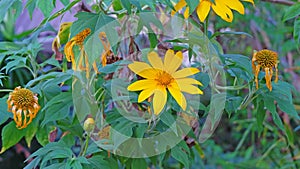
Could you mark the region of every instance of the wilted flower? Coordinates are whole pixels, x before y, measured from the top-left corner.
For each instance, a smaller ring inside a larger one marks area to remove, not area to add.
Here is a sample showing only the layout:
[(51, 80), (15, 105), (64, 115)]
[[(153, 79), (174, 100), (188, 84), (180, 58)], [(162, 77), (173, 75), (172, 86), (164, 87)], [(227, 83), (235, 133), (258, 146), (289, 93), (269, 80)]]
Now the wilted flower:
[[(244, 7), (240, 0), (200, 0), (198, 6), (196, 7), (196, 11), (199, 19), (202, 23), (205, 20), (209, 13), (211, 8), (212, 8), (214, 12), (218, 15), (224, 20), (228, 22), (232, 22), (233, 18), (233, 14), (232, 10), (234, 10), (240, 13), (240, 14), (244, 14)], [(174, 7), (175, 11), (172, 11), (172, 15), (173, 15), (178, 11), (184, 7), (188, 5), (187, 4), (185, 0), (180, 0)], [(189, 7), (186, 7), (184, 14), (185, 19), (188, 18), (189, 14)], [(253, 0), (241, 0), (243, 1), (250, 2), (254, 4)]]
[(261, 67), (265, 72), (266, 85), (270, 91), (272, 91), (271, 79), (273, 74), (273, 69), (274, 67), (276, 72), (275, 77), (275, 82), (279, 81), (278, 80), (278, 57), (277, 53), (266, 49), (265, 49), (258, 52), (256, 52), (253, 54), (252, 63), (253, 72), (255, 73), (255, 78), (256, 88), (258, 88), (258, 75), (260, 71)]
[(192, 78), (186, 78), (199, 72), (198, 68), (186, 68), (176, 71), (180, 66), (182, 62), (183, 57), (182, 52), (178, 52), (174, 55), (174, 51), (169, 49), (165, 55), (164, 64), (161, 59), (156, 52), (150, 52), (148, 55), (148, 59), (151, 65), (143, 62), (135, 62), (127, 66), (133, 71), (133, 72), (146, 79), (140, 80), (128, 86), (129, 91), (143, 91), (139, 94), (138, 101), (139, 103), (143, 101), (153, 95), (153, 106), (154, 114), (157, 115), (161, 112), (165, 105), (167, 100), (167, 88), (173, 97), (183, 110), (185, 110), (187, 105), (185, 97), (182, 92), (185, 92), (191, 94), (204, 94), (199, 88), (193, 85), (202, 85), (200, 82)]
[[(80, 61), (78, 62), (82, 62), (83, 58), (83, 54), (84, 56), (85, 54), (83, 43), (86, 37), (91, 33), (91, 29), (90, 28), (86, 28), (86, 29), (79, 33), (75, 36), (65, 45), (64, 52), (68, 61), (71, 62), (72, 62), (72, 66), (73, 70), (77, 70), (77, 66), (74, 53), (73, 51), (73, 47), (76, 45), (79, 46), (80, 51), (82, 52), (82, 56), (80, 57)], [(86, 64), (88, 64), (87, 62)]]
[(32, 93), (29, 89), (22, 88), (20, 87), (16, 87), (9, 95), (9, 97), (7, 101), (8, 107), (8, 111), (13, 113), (13, 117), (17, 127), (18, 129), (26, 128), (28, 124), (30, 124), (35, 116), (36, 118), (37, 113), (40, 109), (40, 107), (38, 103), (38, 99), (36, 95)]

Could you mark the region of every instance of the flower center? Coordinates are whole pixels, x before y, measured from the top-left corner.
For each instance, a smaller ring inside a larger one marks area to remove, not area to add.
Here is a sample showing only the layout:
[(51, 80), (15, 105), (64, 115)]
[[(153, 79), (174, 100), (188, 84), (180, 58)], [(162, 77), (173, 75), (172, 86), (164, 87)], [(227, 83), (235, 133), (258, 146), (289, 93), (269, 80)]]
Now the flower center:
[(30, 90), (26, 89), (20, 89), (12, 93), (12, 99), (15, 103), (17, 107), (27, 108), (32, 107), (34, 102), (35, 102), (34, 97), (34, 95)]
[(262, 50), (256, 53), (256, 60), (258, 65), (259, 65), (263, 68), (270, 68), (274, 67), (277, 63), (278, 57), (277, 53), (269, 50), (264, 49), (266, 50)]
[(166, 87), (174, 80), (172, 76), (168, 73), (164, 71), (159, 71), (156, 76), (155, 80), (161, 85), (165, 86)]

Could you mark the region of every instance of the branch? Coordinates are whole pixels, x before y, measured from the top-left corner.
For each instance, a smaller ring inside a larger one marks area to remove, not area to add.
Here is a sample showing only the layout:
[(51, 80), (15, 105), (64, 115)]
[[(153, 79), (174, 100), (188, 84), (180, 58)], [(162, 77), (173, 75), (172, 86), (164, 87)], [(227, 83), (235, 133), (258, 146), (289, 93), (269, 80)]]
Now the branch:
[(295, 2), (288, 0), (261, 0), (267, 2), (268, 2), (281, 4), (290, 6), (295, 4)]

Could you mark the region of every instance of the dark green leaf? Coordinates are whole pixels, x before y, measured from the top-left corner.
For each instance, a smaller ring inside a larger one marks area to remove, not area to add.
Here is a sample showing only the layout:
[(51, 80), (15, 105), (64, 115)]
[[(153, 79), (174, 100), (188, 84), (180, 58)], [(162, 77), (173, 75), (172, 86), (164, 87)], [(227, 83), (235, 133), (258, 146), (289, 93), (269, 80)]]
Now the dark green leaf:
[(179, 161), (181, 163), (187, 168), (189, 168), (189, 158), (188, 154), (179, 147), (177, 146), (176, 146), (172, 148), (171, 151), (171, 156), (175, 159)]
[(269, 97), (265, 97), (264, 99), (264, 103), (266, 107), (270, 112), (272, 116), (273, 120), (278, 127), (283, 131), (284, 131), (284, 126), (281, 119), (276, 110), (276, 106), (274, 102), (274, 99), (273, 99)]
[(283, 21), (285, 21), (293, 18), (299, 15), (300, 15), (300, 2), (297, 3), (289, 7), (285, 12), (285, 13), (283, 17)]
[(143, 158), (134, 158), (132, 161), (131, 165), (131, 169), (147, 169), (147, 164), (145, 159)]
[(300, 18), (298, 18), (294, 23), (294, 30), (293, 35), (294, 39), (298, 45), (299, 47), (300, 43)]
[(70, 110), (70, 108), (73, 104), (73, 100), (71, 92), (63, 92), (58, 95), (50, 100), (41, 111), (45, 114), (45, 116), (43, 122), (40, 124), (43, 126), (49, 122), (59, 120), (66, 118), (69, 114)]
[(7, 149), (11, 147), (20, 141), (21, 139), (25, 134), (24, 129), (21, 130), (16, 128), (16, 125), (14, 121), (12, 121), (3, 128), (2, 133), (2, 148), (0, 154), (7, 150)]

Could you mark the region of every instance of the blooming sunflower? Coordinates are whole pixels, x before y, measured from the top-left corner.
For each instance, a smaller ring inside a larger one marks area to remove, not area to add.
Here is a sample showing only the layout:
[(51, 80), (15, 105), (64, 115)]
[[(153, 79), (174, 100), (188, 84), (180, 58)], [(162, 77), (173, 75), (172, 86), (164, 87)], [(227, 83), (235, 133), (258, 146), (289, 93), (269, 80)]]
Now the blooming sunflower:
[[(244, 14), (244, 7), (240, 0), (199, 0), (199, 4), (196, 8), (196, 10), (198, 17), (201, 22), (205, 22), (204, 21), (208, 15), (211, 8), (212, 8), (214, 12), (218, 15), (224, 20), (228, 22), (232, 22), (233, 18), (233, 15), (232, 10), (234, 10), (240, 13), (240, 14)], [(172, 15), (173, 15), (181, 9), (186, 6), (187, 6), (187, 4), (185, 0), (179, 0), (179, 1), (174, 7), (175, 11), (172, 11)], [(186, 7), (186, 9), (184, 13), (184, 18), (187, 19), (189, 15), (189, 7)], [(243, 1), (250, 2), (254, 4), (253, 0), (241, 0)]]
[(279, 61), (278, 60), (278, 56), (276, 52), (265, 49), (257, 52), (256, 52), (253, 54), (252, 63), (253, 72), (255, 73), (255, 78), (256, 88), (258, 88), (258, 75), (260, 71), (261, 67), (265, 72), (266, 85), (270, 91), (272, 91), (271, 78), (272, 80), (273, 71), (273, 67), (274, 67), (276, 72), (275, 77), (275, 81), (277, 84), (278, 78), (278, 65)]
[(13, 117), (16, 124), (17, 128), (22, 129), (27, 127), (27, 125), (31, 123), (34, 117), (35, 118), (37, 114), (37, 113), (40, 109), (40, 107), (38, 103), (38, 99), (36, 95), (32, 93), (29, 89), (22, 88), (20, 87), (16, 87), (9, 95), (9, 97), (7, 101), (8, 107), (8, 111), (13, 113)]
[(164, 59), (164, 64), (161, 59), (156, 52), (150, 52), (148, 55), (148, 59), (151, 65), (143, 62), (138, 62), (136, 61), (128, 65), (129, 69), (145, 79), (135, 82), (128, 86), (129, 91), (143, 91), (139, 94), (138, 101), (139, 103), (143, 101), (153, 95), (153, 106), (154, 114), (157, 115), (162, 111), (166, 103), (167, 99), (167, 89), (178, 104), (183, 110), (186, 110), (187, 103), (185, 97), (182, 92), (185, 92), (191, 94), (204, 94), (199, 88), (193, 85), (202, 85), (200, 82), (192, 78), (187, 77), (195, 74), (200, 71), (196, 68), (185, 68), (177, 71), (181, 64), (182, 63), (183, 55), (180, 51), (175, 54), (174, 51), (169, 49), (166, 53)]

